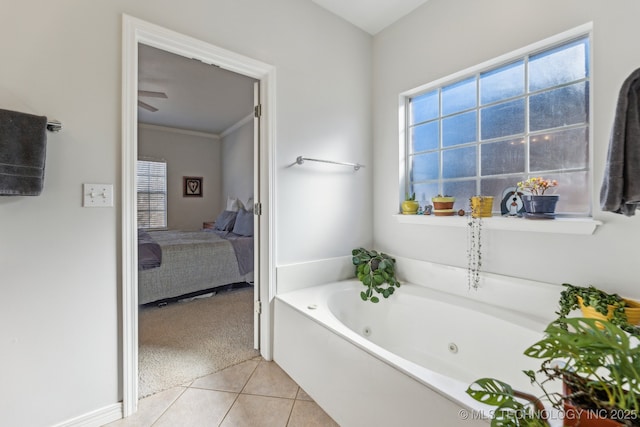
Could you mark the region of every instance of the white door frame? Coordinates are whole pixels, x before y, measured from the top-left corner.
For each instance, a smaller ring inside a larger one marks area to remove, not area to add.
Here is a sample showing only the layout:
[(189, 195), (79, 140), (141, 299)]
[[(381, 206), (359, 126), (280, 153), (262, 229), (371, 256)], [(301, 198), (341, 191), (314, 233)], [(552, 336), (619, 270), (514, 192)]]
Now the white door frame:
[(138, 314), (137, 249), (136, 174), (138, 120), (137, 111), (138, 69), (138, 44), (141, 43), (183, 56), (200, 60), (260, 81), (260, 97), (262, 101), (262, 116), (260, 122), (261, 150), (259, 173), (259, 198), (254, 201), (261, 204), (262, 215), (258, 217), (261, 266), (257, 280), (260, 285), (261, 308), (260, 317), (260, 348), (262, 356), (269, 361), (272, 357), (272, 341), (271, 302), (274, 295), (274, 257), (275, 251), (274, 226), (274, 196), (275, 180), (274, 176), (275, 110), (275, 67), (127, 15), (123, 15), (122, 136), (122, 252), (122, 333), (123, 417), (136, 413), (138, 400)]

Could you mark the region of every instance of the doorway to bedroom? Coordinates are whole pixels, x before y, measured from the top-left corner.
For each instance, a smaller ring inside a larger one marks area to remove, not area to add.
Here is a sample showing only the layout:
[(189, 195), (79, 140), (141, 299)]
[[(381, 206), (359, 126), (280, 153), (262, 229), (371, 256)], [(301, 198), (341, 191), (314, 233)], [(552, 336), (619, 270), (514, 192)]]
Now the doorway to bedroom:
[(138, 154), (136, 179), (138, 239), (138, 337), (139, 399), (175, 387), (257, 356), (258, 341), (254, 343), (254, 149), (254, 92), (259, 80), (144, 44), (138, 44)]
[[(140, 385), (138, 379), (140, 316), (139, 303), (186, 299), (191, 303), (203, 305), (208, 301), (224, 301), (215, 308), (203, 308), (206, 313), (216, 312), (220, 317), (205, 322), (201, 311), (194, 310), (196, 322), (210, 336), (213, 329), (235, 339), (240, 334), (227, 324), (237, 311), (243, 311), (249, 335), (246, 358), (260, 353), (268, 361), (271, 357), (270, 306), (259, 301), (271, 301), (273, 243), (270, 237), (274, 229), (270, 198), (273, 184), (273, 153), (269, 131), (273, 126), (275, 71), (271, 66), (123, 14), (123, 293), (123, 413), (125, 417), (136, 412)], [(214, 83), (206, 81), (213, 72), (223, 81), (218, 92), (201, 101), (193, 94), (183, 97), (172, 86), (171, 75), (186, 78), (198, 94)], [(145, 178), (139, 176), (138, 159), (152, 167), (160, 165), (160, 175), (165, 174), (164, 207), (145, 202), (160, 199), (156, 190), (139, 190), (138, 184), (144, 181), (159, 181), (154, 171)], [(138, 271), (139, 243), (148, 241), (147, 235), (160, 251), (162, 260), (159, 266)], [(169, 101), (183, 98), (191, 112), (182, 119), (205, 117), (201, 128), (194, 119), (190, 124), (171, 120)], [(198, 68), (201, 72), (192, 75), (183, 68), (163, 76), (164, 62), (169, 55), (175, 55), (185, 65)], [(167, 275), (174, 277), (180, 296), (167, 295), (167, 286), (159, 286), (167, 278), (158, 273), (146, 274), (171, 265), (180, 266)], [(163, 247), (172, 231), (180, 231), (181, 251)], [(235, 96), (229, 93), (233, 80), (245, 83)], [(181, 314), (171, 314), (166, 322), (173, 325), (186, 317)], [(244, 110), (239, 119), (230, 113), (236, 103)], [(220, 117), (228, 121), (220, 128), (208, 128)], [(225, 260), (220, 262), (203, 261), (202, 256)], [(151, 233), (157, 228), (169, 230), (162, 235)], [(193, 327), (186, 326), (184, 335), (193, 335)], [(144, 55), (151, 57), (150, 65), (143, 65)], [(229, 349), (224, 347), (217, 354), (229, 355)], [(164, 123), (148, 117), (162, 117), (165, 111)], [(158, 335), (166, 335), (167, 327), (161, 327)], [(217, 294), (211, 298), (200, 298), (202, 294)], [(197, 285), (199, 278), (206, 277), (204, 285)], [(211, 110), (216, 102), (221, 109), (216, 112)], [(145, 224), (140, 233), (136, 230), (138, 224)], [(187, 366), (194, 366), (193, 355)], [(188, 251), (197, 247), (198, 255)], [(174, 346), (175, 353), (184, 352)], [(169, 313), (166, 307), (158, 312)]]

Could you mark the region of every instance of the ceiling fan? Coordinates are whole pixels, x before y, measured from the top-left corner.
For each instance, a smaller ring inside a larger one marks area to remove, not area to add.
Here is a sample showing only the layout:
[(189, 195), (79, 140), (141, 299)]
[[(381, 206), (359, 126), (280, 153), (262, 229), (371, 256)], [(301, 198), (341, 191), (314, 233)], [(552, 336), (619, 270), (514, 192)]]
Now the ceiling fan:
[[(138, 97), (143, 97), (160, 98), (169, 99), (165, 92), (154, 91), (138, 90)], [(147, 110), (151, 112), (155, 112), (159, 109), (138, 99), (138, 106)]]

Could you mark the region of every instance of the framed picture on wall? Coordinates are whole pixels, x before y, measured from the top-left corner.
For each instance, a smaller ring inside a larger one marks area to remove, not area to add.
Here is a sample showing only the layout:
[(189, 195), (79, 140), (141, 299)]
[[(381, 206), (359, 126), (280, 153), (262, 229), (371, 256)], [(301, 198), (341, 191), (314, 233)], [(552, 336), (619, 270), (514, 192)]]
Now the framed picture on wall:
[(187, 177), (186, 175), (183, 179), (183, 197), (202, 197), (203, 193), (202, 191), (202, 187), (203, 177)]

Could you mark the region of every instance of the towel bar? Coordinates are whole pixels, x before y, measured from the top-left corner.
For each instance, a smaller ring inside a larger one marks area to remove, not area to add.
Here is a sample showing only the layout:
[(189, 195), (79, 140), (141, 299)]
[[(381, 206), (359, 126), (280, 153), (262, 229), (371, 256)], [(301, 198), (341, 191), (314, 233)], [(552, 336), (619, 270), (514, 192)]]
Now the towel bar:
[(56, 120), (48, 120), (46, 126), (47, 130), (53, 132), (57, 132), (61, 130), (62, 128), (62, 124), (60, 121)]
[(298, 156), (296, 160), (296, 164), (301, 165), (306, 161), (310, 161), (326, 163), (348, 166), (353, 167), (355, 171), (359, 170), (362, 167), (364, 167), (364, 165), (357, 163), (340, 162), (336, 161), (316, 159), (303, 157), (302, 156)]

